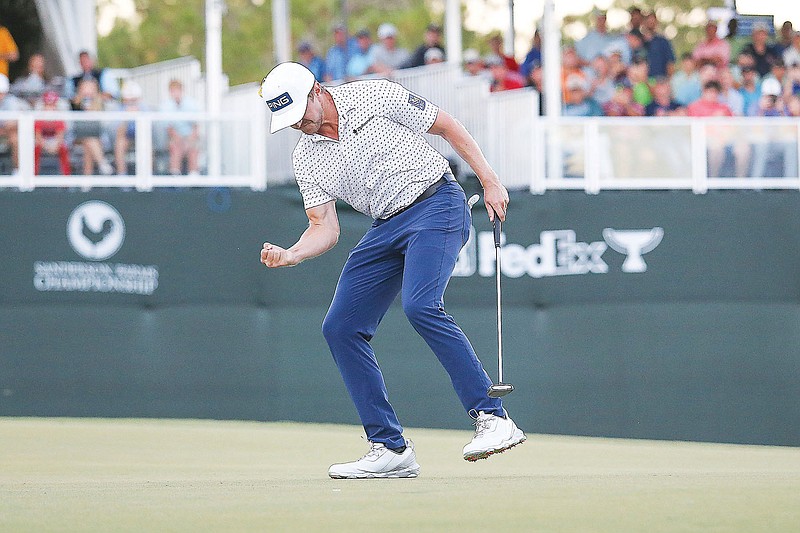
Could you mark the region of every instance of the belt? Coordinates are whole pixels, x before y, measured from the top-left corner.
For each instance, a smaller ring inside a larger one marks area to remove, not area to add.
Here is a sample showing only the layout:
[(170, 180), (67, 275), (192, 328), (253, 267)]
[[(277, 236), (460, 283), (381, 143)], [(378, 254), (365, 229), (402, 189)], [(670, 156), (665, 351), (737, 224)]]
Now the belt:
[(442, 177), (427, 188), (410, 204), (402, 208), (388, 217), (381, 220), (388, 220), (398, 215), (416, 205), (429, 198), (435, 194), (439, 188), (449, 182), (456, 182), (455, 178), (451, 173), (447, 172)]

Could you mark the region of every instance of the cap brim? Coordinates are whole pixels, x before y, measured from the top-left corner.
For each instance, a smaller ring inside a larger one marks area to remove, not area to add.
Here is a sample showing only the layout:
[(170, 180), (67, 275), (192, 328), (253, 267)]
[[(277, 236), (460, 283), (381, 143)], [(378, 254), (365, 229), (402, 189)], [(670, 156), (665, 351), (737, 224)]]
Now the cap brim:
[(307, 105), (303, 107), (298, 105), (286, 109), (285, 112), (272, 113), (270, 128), (270, 133), (275, 133), (300, 121), (303, 117), (305, 113)]

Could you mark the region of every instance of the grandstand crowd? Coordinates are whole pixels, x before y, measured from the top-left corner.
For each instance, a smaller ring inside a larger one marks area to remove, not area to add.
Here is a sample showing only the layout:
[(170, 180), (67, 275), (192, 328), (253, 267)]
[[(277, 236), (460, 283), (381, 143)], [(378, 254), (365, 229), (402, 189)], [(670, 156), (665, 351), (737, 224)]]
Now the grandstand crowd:
[[(705, 38), (690, 51), (677, 58), (672, 43), (660, 30), (657, 15), (634, 7), (629, 12), (631, 20), (623, 32), (609, 32), (604, 11), (592, 12), (592, 26), (584, 38), (562, 48), (561, 96), (563, 116), (602, 116), (800, 116), (800, 35), (787, 20), (778, 30), (756, 23), (749, 36), (737, 36), (736, 18), (724, 26), (710, 20), (705, 27)], [(148, 110), (141, 102), (142, 90), (135, 82), (111, 80), (86, 51), (79, 54), (80, 72), (68, 78), (48, 78), (44, 55), (34, 54), (29, 58), (27, 72), (10, 83), (7, 64), (20, 58), (10, 32), (0, 25), (0, 111), (45, 110)], [(371, 76), (391, 77), (393, 71), (445, 62), (442, 28), (434, 23), (427, 26), (419, 46), (410, 51), (398, 45), (398, 29), (390, 23), (383, 23), (373, 35), (367, 27), (350, 36), (344, 24), (332, 27), (332, 44), (323, 55), (308, 40), (298, 43), (297, 60), (308, 67), (321, 82), (333, 82)], [(36, 174), (43, 155), (58, 159), (60, 173), (131, 174), (130, 150), (135, 137), (135, 123), (102, 124), (94, 121), (35, 121)], [(521, 63), (504, 53), (502, 36), (491, 35), (486, 44), (491, 53), (482, 56), (475, 48), (463, 52), (465, 75), (485, 77), (493, 92), (531, 87), (540, 92), (540, 113), (544, 108), (541, 35), (536, 31), (532, 45)], [(199, 133), (197, 125), (188, 121), (174, 121), (167, 126), (169, 173), (199, 173)], [(170, 83), (170, 97), (158, 107), (164, 111), (199, 111), (199, 104), (184, 95), (180, 81)], [(17, 124), (12, 121), (0, 121), (0, 151), (7, 146), (14, 171), (18, 166)]]
[[(28, 60), (25, 74), (11, 82), (8, 77), (9, 63), (19, 60), (19, 53), (14, 39), (5, 27), (0, 26), (0, 111), (146, 111), (150, 110), (142, 101), (142, 87), (133, 80), (120, 81), (110, 76), (107, 69), (97, 67), (89, 51), (80, 51), (78, 59), (81, 71), (70, 77), (48, 76), (45, 57), (40, 53), (33, 53)], [(34, 170), (37, 175), (42, 173), (42, 164), (49, 161), (54, 168), (47, 173), (69, 175), (74, 173), (113, 175), (132, 175), (134, 160), (132, 150), (135, 140), (135, 121), (55, 120), (35, 120), (34, 125)], [(165, 170), (170, 174), (200, 174), (200, 132), (197, 123), (187, 120), (163, 120)], [(2, 169), (1, 174), (17, 174), (19, 166), (18, 123), (12, 120), (0, 120), (0, 163), (7, 154), (9, 169)], [(202, 109), (197, 102), (185, 94), (181, 80), (170, 80), (169, 97), (159, 104), (158, 110), (165, 112), (196, 112)]]

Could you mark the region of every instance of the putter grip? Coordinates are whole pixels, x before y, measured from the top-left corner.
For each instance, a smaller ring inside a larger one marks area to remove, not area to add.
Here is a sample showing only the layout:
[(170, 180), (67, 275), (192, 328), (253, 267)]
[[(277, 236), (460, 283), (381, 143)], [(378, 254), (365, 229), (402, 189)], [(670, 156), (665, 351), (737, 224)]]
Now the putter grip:
[(495, 212), (495, 218), (493, 222), (494, 243), (496, 248), (499, 248), (501, 245), (501, 221), (497, 218), (497, 214)]

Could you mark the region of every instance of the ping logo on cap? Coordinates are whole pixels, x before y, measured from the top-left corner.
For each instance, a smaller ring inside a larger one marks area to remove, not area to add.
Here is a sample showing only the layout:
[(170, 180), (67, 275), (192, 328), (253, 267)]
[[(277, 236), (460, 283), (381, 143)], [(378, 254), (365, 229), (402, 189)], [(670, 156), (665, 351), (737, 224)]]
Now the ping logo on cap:
[(285, 92), (280, 95), (270, 100), (267, 100), (266, 102), (272, 112), (278, 111), (288, 106), (293, 103), (293, 101), (288, 92)]

